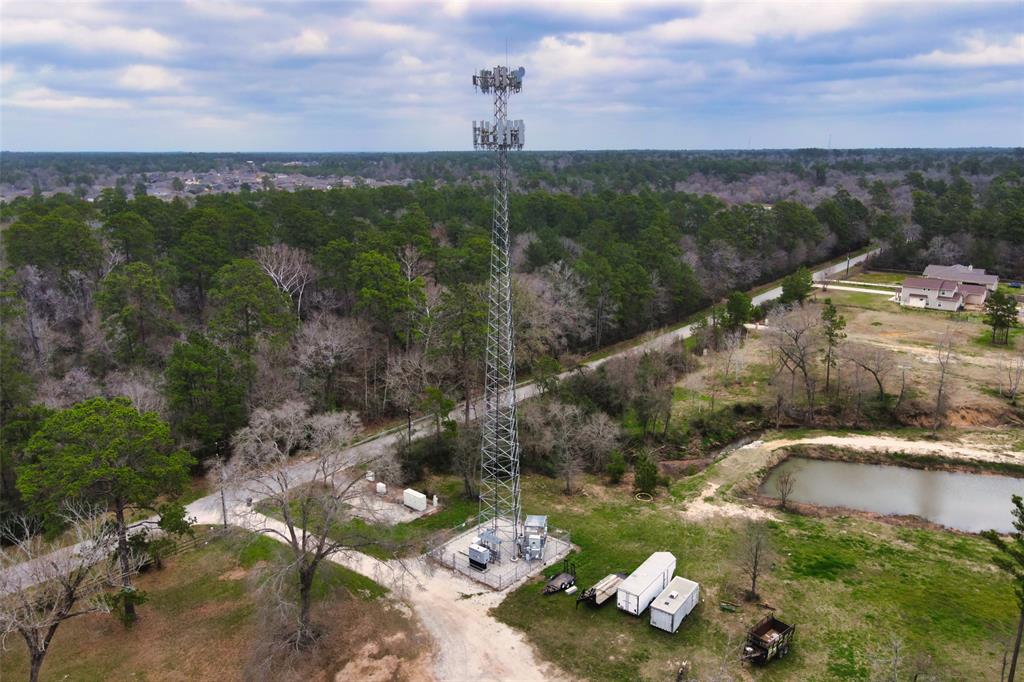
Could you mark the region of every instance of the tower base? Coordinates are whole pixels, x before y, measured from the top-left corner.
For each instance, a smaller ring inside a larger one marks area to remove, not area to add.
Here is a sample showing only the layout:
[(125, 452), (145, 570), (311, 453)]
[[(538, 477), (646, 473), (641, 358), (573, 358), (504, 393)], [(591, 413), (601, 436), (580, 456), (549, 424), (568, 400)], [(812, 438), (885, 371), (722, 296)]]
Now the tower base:
[(567, 532), (556, 530), (549, 530), (541, 558), (531, 561), (518, 557), (511, 546), (511, 524), (499, 524), (498, 534), (502, 545), (500, 555), (489, 561), (484, 571), (470, 564), (469, 547), (479, 538), (482, 533), (490, 528), (489, 524), (482, 526), (472, 526), (429, 552), (429, 557), (446, 568), (463, 575), (494, 590), (502, 591), (519, 584), (529, 578), (539, 574), (546, 568), (560, 561), (572, 550), (571, 538)]

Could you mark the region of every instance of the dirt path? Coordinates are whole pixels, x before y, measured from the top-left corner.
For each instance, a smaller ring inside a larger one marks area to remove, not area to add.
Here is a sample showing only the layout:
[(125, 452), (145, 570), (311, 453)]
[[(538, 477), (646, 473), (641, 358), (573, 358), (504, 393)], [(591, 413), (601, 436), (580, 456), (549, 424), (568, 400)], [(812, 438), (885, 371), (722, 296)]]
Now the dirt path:
[[(393, 599), (410, 607), (434, 639), (435, 645), (432, 660), (433, 678), (439, 681), (468, 681), (512, 680), (527, 682), (551, 680), (571, 679), (551, 664), (542, 662), (523, 634), (495, 619), (489, 612), (507, 596), (508, 591), (494, 592), (465, 578), (432, 564), (421, 558), (404, 561), (382, 561), (356, 551), (343, 551), (330, 556), (331, 561), (363, 575), (389, 588)], [(249, 530), (274, 529), (286, 532), (284, 523), (240, 507), (235, 520), (244, 520), (243, 526)], [(270, 533), (269, 537), (283, 540)]]
[(767, 509), (723, 500), (714, 500), (715, 495), (721, 486), (719, 483), (709, 482), (701, 491), (698, 498), (688, 503), (680, 515), (685, 519), (694, 522), (701, 522), (713, 517), (741, 518), (755, 520), (773, 520), (777, 518)]

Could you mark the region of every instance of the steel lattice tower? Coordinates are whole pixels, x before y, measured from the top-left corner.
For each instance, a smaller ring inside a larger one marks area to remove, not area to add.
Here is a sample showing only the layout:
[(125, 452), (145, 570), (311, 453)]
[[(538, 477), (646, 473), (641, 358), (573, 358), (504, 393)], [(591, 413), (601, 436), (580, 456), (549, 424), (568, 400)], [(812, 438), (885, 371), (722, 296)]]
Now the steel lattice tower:
[(507, 120), (508, 96), (520, 91), (525, 70), (499, 66), (489, 70), (482, 70), (473, 76), (473, 85), (485, 94), (493, 94), (494, 121), (473, 121), (474, 148), (497, 151), (497, 169), (494, 192), (489, 293), (488, 334), (486, 347), (485, 410), (482, 423), (481, 470), (479, 524), (499, 534), (504, 542), (511, 541), (512, 551), (518, 555), (520, 535), (520, 471), (516, 408), (515, 344), (513, 325), (510, 257), (508, 188), (508, 151), (522, 149), (524, 142), (524, 126), (521, 120)]

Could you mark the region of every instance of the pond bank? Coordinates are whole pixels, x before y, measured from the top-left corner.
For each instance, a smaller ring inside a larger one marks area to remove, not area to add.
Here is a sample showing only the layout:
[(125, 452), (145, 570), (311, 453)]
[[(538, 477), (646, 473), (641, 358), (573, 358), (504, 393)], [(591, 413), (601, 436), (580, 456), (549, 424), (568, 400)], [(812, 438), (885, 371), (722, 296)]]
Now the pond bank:
[(867, 513), (884, 520), (888, 517), (919, 518), (936, 525), (974, 534), (992, 528), (1004, 533), (1012, 530), (1011, 495), (1024, 493), (1024, 479), (991, 472), (944, 471), (919, 467), (913, 468), (891, 463), (867, 463), (837, 459), (792, 456), (771, 469), (757, 489), (757, 497), (780, 501), (785, 496), (788, 507), (810, 505), (828, 510), (847, 510)]
[(785, 457), (800, 457), (808, 459), (875, 465), (889, 465), (921, 470), (965, 473), (983, 475), (998, 475), (1024, 478), (1024, 463), (1020, 463), (993, 459), (983, 459), (966, 456), (956, 457), (942, 454), (922, 453), (910, 453), (899, 451), (876, 450), (872, 449), (864, 450), (827, 444), (796, 444), (773, 448), (778, 452), (785, 453)]

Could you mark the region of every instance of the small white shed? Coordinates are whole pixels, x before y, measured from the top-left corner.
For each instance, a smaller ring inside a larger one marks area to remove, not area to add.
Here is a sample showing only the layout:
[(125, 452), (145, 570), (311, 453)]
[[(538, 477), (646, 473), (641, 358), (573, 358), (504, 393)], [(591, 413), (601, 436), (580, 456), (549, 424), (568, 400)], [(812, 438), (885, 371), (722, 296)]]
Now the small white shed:
[(695, 608), (699, 601), (699, 583), (678, 576), (673, 578), (667, 587), (656, 598), (651, 604), (650, 610), (651, 616), (651, 625), (660, 629), (673, 633), (677, 631), (683, 619)]
[(669, 583), (675, 571), (676, 565), (676, 558), (669, 552), (655, 552), (635, 570), (632, 574), (619, 584), (617, 592), (617, 607), (629, 613), (639, 616)]
[(403, 495), (403, 499), (405, 506), (417, 511), (425, 511), (427, 507), (427, 498), (424, 494), (413, 489), (405, 489)]

